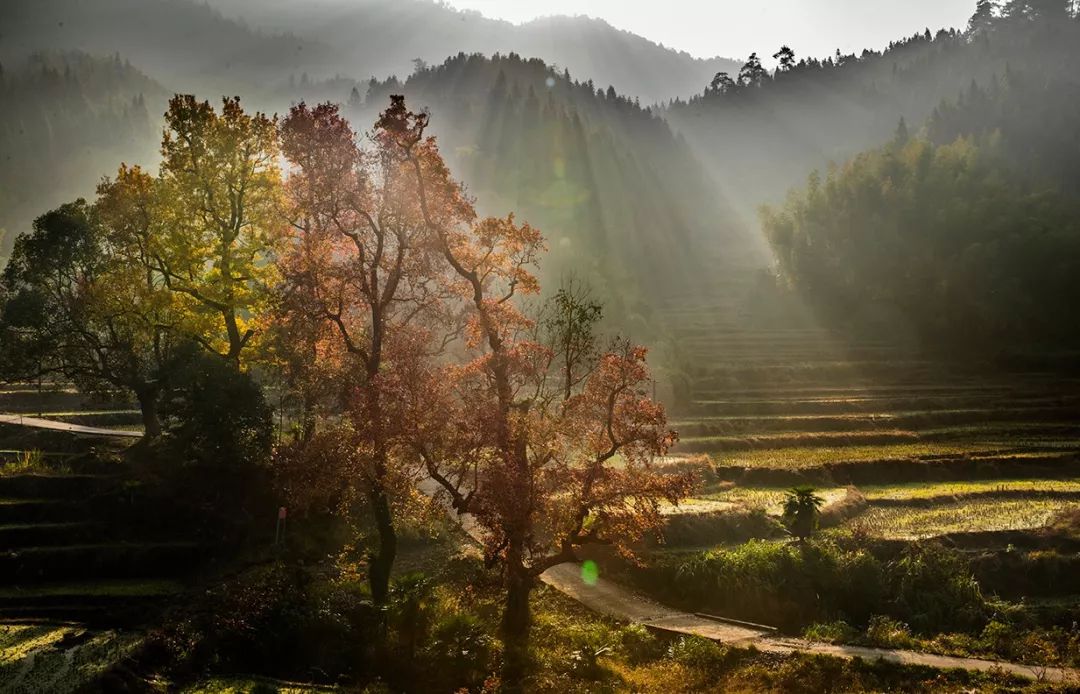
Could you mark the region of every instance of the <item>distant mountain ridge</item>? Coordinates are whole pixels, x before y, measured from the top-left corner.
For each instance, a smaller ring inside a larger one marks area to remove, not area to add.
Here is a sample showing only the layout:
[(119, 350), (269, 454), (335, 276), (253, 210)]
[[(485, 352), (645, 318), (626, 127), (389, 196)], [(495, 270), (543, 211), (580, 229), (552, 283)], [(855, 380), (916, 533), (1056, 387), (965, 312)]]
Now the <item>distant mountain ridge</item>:
[(6, 0), (0, 8), (0, 60), (13, 61), (37, 50), (80, 50), (101, 55), (118, 52), (159, 80), (187, 90), (208, 83), (224, 88), (232, 78), (280, 83), (291, 74), (319, 79), (340, 75), (355, 79), (406, 77), (413, 71), (415, 59), (434, 65), (457, 53), (516, 54), (526, 58), (539, 58), (603, 89), (612, 84), (618, 92), (649, 105), (698, 93), (718, 71), (738, 70), (736, 61), (720, 58), (702, 60), (592, 18), (559, 16), (542, 18), (519, 25), (459, 10), (432, 0), (324, 0), (301, 3), (272, 0), (118, 0)]

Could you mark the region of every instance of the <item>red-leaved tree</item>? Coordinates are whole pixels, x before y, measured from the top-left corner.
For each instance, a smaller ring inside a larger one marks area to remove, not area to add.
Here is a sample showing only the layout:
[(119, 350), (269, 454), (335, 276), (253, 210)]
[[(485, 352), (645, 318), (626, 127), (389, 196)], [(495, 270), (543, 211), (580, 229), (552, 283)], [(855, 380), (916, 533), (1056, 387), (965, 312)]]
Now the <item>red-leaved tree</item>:
[[(403, 405), (411, 400), (402, 392), (417, 381), (410, 373), (443, 346), (441, 335), (448, 334), (441, 312), (446, 306), (445, 264), (427, 218), (421, 209), (421, 193), (412, 166), (401, 157), (396, 134), (378, 126), (366, 148), (334, 105), (325, 104), (311, 108), (302, 103), (292, 109), (281, 125), (281, 149), (290, 165), (286, 186), (288, 212), (293, 232), (290, 245), (279, 264), (284, 281), (281, 294), (285, 318), (298, 326), (311, 325), (308, 335), (300, 340), (311, 360), (299, 362), (300, 371), (318, 376), (320, 372), (336, 380), (345, 422), (326, 435), (339, 439), (332, 444), (370, 513), (379, 541), (369, 557), (369, 581), (375, 602), (385, 602), (397, 546), (394, 512), (395, 496), (409, 494), (412, 470), (419, 466), (414, 450), (402, 448), (410, 424)], [(473, 212), (458, 196), (442, 197), (435, 188), (431, 192), (432, 217), (447, 225), (466, 224)], [(320, 457), (329, 448), (324, 441), (311, 448)], [(340, 364), (327, 368), (326, 357), (340, 358)]]
[(471, 207), (440, 157), (434, 138), (426, 136), (427, 116), (408, 111), (402, 97), (393, 97), (391, 106), (380, 118), (377, 129), (393, 142), (395, 157), (411, 170), (423, 222), (451, 274), (451, 286), (468, 312), (468, 328), (459, 359), (414, 370), (413, 377), (426, 373), (426, 384), (403, 389), (411, 436), (428, 474), (451, 500), (458, 513), (472, 515), (479, 526), (487, 560), (503, 569), (506, 597), (502, 626), (505, 647), (504, 684), (519, 688), (525, 671), (530, 623), (529, 596), (538, 576), (550, 567), (577, 559), (576, 549), (589, 542), (609, 542), (628, 552), (631, 543), (661, 523), (660, 504), (676, 503), (691, 491), (692, 477), (664, 474), (653, 464), (677, 439), (666, 423), (664, 408), (649, 397), (651, 383), (644, 349), (618, 340), (607, 350), (597, 350), (591, 335), (598, 312), (573, 310), (579, 302), (555, 301), (548, 313), (555, 318), (540, 325), (520, 309), (519, 296), (537, 294), (540, 285), (532, 271), (545, 247), (539, 231), (510, 217), (472, 221)]

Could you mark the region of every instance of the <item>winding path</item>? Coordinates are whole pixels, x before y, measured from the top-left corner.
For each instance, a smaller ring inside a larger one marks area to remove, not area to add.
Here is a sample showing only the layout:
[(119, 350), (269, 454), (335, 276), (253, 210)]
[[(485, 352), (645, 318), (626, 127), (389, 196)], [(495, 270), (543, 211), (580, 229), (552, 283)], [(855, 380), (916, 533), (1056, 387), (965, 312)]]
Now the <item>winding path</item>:
[[(1057, 683), (1080, 684), (1080, 669), (1033, 666), (1010, 662), (938, 655), (904, 650), (835, 645), (777, 636), (770, 631), (734, 623), (725, 620), (682, 611), (661, 605), (603, 577), (585, 582), (579, 564), (567, 563), (549, 569), (541, 575), (542, 581), (594, 611), (619, 620), (642, 624), (650, 628), (674, 633), (696, 635), (729, 645), (752, 646), (761, 651), (780, 653), (800, 652), (847, 658), (878, 659), (901, 664), (985, 672), (997, 670), (1025, 678)], [(98, 428), (18, 415), (0, 414), (0, 422), (85, 435), (125, 438), (140, 438), (141, 432)], [(458, 517), (463, 529), (475, 540), (479, 533), (472, 516)], [(430, 495), (438, 493), (438, 486), (432, 479), (425, 479), (419, 485), (421, 490)]]
[[(660, 604), (602, 576), (587, 582), (583, 579), (580, 563), (565, 563), (547, 570), (540, 577), (543, 582), (598, 613), (620, 620), (644, 625), (649, 628), (679, 634), (696, 635), (729, 645), (744, 647), (752, 646), (760, 651), (786, 654), (798, 652), (853, 659), (882, 660), (900, 664), (985, 672), (997, 670), (1028, 679), (1057, 683), (1080, 684), (1080, 670), (1027, 665), (1011, 662), (939, 655), (905, 650), (836, 645), (779, 636), (767, 628), (758, 628), (722, 618), (686, 612)], [(457, 517), (461, 526), (472, 539), (478, 540), (479, 533), (472, 516)], [(432, 479), (424, 479), (418, 487), (428, 495), (435, 495), (440, 487)]]

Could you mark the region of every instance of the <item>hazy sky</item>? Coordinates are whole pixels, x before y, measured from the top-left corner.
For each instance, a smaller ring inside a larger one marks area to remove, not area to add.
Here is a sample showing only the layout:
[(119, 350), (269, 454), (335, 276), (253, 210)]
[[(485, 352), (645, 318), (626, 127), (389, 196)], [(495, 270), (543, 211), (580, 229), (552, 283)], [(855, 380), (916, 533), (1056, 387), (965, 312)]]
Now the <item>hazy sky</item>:
[(770, 56), (785, 42), (800, 55), (824, 57), (839, 48), (845, 52), (884, 47), (890, 40), (929, 28), (933, 31), (943, 27), (963, 27), (975, 7), (975, 0), (542, 0), (448, 0), (448, 4), (460, 8), (477, 10), (487, 16), (520, 22), (551, 14), (584, 14), (605, 19), (615, 26), (700, 57), (720, 56), (742, 58), (754, 51)]

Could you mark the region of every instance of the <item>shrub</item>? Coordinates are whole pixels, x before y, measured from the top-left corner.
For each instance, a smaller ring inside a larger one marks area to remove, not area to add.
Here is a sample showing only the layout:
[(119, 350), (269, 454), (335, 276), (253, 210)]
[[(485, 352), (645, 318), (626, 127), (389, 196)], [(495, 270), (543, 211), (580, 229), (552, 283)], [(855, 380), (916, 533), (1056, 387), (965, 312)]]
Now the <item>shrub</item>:
[(913, 641), (909, 627), (905, 624), (884, 615), (874, 615), (870, 620), (866, 632), (866, 638), (873, 645), (890, 648), (906, 648), (911, 647)]
[(728, 650), (714, 641), (697, 636), (685, 636), (677, 640), (669, 647), (668, 658), (688, 668), (704, 670), (722, 670), (728, 660)]
[(982, 624), (986, 616), (987, 608), (979, 585), (958, 553), (935, 544), (924, 545), (916, 544), (906, 549), (899, 559), (891, 564), (890, 569), (896, 604), (896, 612), (905, 616), (917, 631), (928, 632), (971, 629)]
[(827, 643), (843, 643), (850, 642), (858, 636), (858, 632), (844, 620), (838, 620), (833, 622), (819, 623), (813, 624), (804, 630), (804, 637), (809, 640), (826, 642)]
[(622, 655), (632, 664), (638, 664), (653, 661), (664, 655), (666, 648), (665, 643), (646, 627), (640, 624), (630, 624), (620, 630), (619, 635), (619, 649)]
[(241, 467), (267, 462), (273, 441), (273, 427), (272, 410), (266, 402), (260, 387), (249, 374), (241, 371), (225, 359), (208, 354), (196, 346), (189, 345), (180, 350), (169, 371), (169, 386), (162, 407), (173, 442), (183, 453), (186, 461), (205, 464), (220, 468)]
[(441, 618), (433, 627), (433, 640), (427, 651), (427, 661), (432, 664), (432, 671), (439, 673), (441, 681), (447, 685), (446, 691), (461, 688), (476, 689), (482, 684), (492, 666), (491, 659), (494, 641), (485, 629), (483, 622), (473, 614), (457, 612)]

